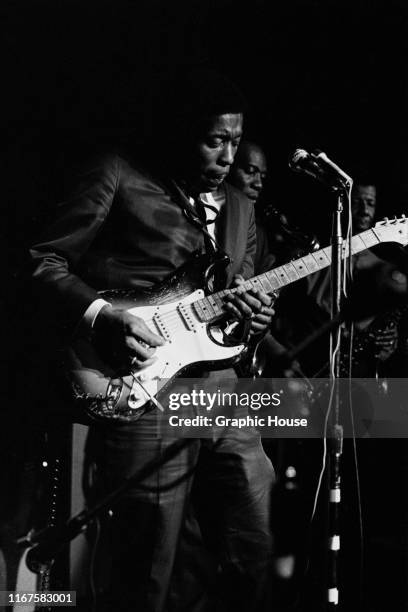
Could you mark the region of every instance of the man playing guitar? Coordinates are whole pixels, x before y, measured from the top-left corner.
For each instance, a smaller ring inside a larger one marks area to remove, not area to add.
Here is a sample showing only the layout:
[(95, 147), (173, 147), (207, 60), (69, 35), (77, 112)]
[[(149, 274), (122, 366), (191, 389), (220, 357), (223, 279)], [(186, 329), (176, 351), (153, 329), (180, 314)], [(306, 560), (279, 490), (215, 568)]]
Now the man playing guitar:
[[(123, 307), (113, 307), (97, 292), (103, 290), (149, 290), (168, 278), (197, 252), (211, 251), (215, 245), (229, 255), (230, 265), (217, 276), (220, 287), (237, 286), (236, 292), (225, 295), (223, 311), (228, 320), (250, 320), (250, 334), (264, 333), (272, 317), (271, 298), (262, 289), (246, 291), (238, 286), (252, 275), (256, 242), (253, 206), (242, 193), (224, 184), (242, 135), (244, 103), (241, 94), (229, 80), (209, 70), (199, 68), (173, 83), (153, 115), (149, 136), (138, 149), (132, 142), (123, 150), (103, 156), (83, 173), (76, 192), (56, 209), (55, 218), (31, 251), (34, 287), (51, 331), (65, 342), (78, 335), (87, 334), (113, 368), (138, 371), (153, 364), (157, 353), (168, 341), (167, 335)], [(258, 432), (246, 430), (226, 439), (197, 440), (145, 480), (142, 486), (134, 486), (114, 508), (111, 529), (112, 580), (108, 588), (108, 609), (159, 612), (174, 604), (176, 610), (198, 608), (209, 595), (204, 578), (194, 573), (195, 564), (186, 555), (181, 539), (187, 515), (191, 516), (190, 494), (196, 467), (200, 462), (216, 511), (212, 528), (216, 543), (213, 576), (221, 566), (226, 606), (247, 612), (262, 607), (262, 586), (270, 552), (268, 506), (273, 474), (272, 464), (263, 452)], [(112, 489), (174, 442), (158, 435), (155, 409), (147, 401), (137, 414), (135, 422), (92, 426), (91, 439), (97, 451), (97, 471), (106, 490)], [(216, 219), (213, 230), (206, 226), (207, 216), (199, 195), (217, 191), (222, 194), (215, 203)], [(174, 581), (174, 570), (189, 567), (189, 580)], [(218, 378), (232, 374), (224, 371)]]

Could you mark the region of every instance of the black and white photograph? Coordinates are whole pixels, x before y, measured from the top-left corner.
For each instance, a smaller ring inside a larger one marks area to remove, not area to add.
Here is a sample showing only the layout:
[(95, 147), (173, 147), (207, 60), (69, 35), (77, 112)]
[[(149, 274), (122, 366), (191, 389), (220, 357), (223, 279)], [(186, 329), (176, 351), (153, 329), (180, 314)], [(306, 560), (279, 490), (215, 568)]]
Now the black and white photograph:
[(0, 612), (30, 612), (68, 608), (88, 612), (408, 612), (408, 3), (402, 0), (24, 0), (2, 0), (3, 191), (1, 324), (3, 385), (1, 394), (0, 463)]

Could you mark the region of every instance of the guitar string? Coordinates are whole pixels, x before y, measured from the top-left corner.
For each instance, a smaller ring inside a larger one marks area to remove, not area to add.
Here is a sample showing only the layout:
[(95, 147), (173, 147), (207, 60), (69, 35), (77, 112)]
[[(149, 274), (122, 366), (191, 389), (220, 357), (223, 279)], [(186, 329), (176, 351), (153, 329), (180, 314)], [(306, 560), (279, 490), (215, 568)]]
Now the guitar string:
[[(310, 254), (296, 260), (255, 277), (246, 281), (242, 286), (249, 289), (253, 288), (254, 284), (260, 284), (263, 289), (265, 284), (268, 283), (272, 289), (267, 291), (267, 293), (275, 291), (282, 287), (279, 277), (283, 278), (284, 282), (283, 287), (291, 283), (314, 272), (309, 269), (307, 264), (304, 258), (312, 256), (315, 262), (319, 267), (316, 271), (330, 265), (330, 260), (329, 253), (330, 247), (326, 247), (321, 249), (319, 258), (320, 262), (324, 261), (324, 265), (320, 267), (319, 262), (315, 260), (318, 253), (314, 255)], [(201, 298), (195, 302), (203, 302), (209, 304), (214, 311), (214, 317), (209, 318), (209, 321), (223, 313), (221, 307), (216, 302), (217, 297), (235, 293), (238, 288), (233, 288), (220, 291), (212, 295)], [(168, 327), (172, 326), (174, 331), (178, 327), (177, 322), (184, 317), (175, 309), (159, 315), (163, 323)], [(287, 271), (291, 267), (299, 276), (296, 278), (291, 279)], [(368, 230), (357, 235), (355, 238), (359, 238), (364, 234), (372, 234), (377, 238), (372, 230)], [(192, 307), (193, 302), (190, 306), (190, 312), (200, 321), (200, 317)], [(145, 324), (152, 324), (154, 328), (158, 327), (155, 323), (153, 319), (148, 319)], [(345, 258), (349, 258), (350, 245), (346, 245), (346, 251)], [(306, 274), (299, 274), (299, 267), (305, 267)], [(363, 241), (362, 250), (368, 248)], [(326, 258), (321, 257), (323, 252)], [(213, 303), (209, 300), (213, 298)], [(202, 322), (207, 322), (205, 318)], [(359, 252), (359, 249), (354, 252)], [(299, 265), (302, 261), (302, 266)], [(284, 278), (285, 275), (288, 281)], [(352, 255), (353, 251), (351, 247)], [(298, 266), (294, 265), (298, 263)]]
[[(242, 286), (247, 289), (253, 288), (254, 285), (260, 284), (263, 289), (268, 293), (273, 292), (301, 278), (330, 265), (330, 247), (325, 247), (315, 254), (310, 254), (269, 271), (246, 281)], [(225, 290), (199, 300), (209, 302), (211, 297), (216, 301), (216, 297), (223, 293), (234, 293), (237, 288)], [(312, 261), (318, 266), (314, 271), (309, 268), (310, 262), (305, 261), (306, 257), (312, 257)], [(356, 252), (369, 248), (363, 241), (361, 250), (356, 243)], [(349, 257), (350, 246), (346, 244), (345, 251), (345, 259)], [(361, 234), (371, 233), (371, 229)], [(266, 286), (270, 284), (271, 290)], [(214, 308), (213, 304), (210, 301), (210, 305)], [(353, 255), (353, 249), (351, 245), (351, 251)], [(295, 277), (293, 278), (293, 272), (295, 272)], [(282, 286), (281, 278), (284, 281)], [(215, 307), (218, 308), (216, 303)]]
[[(269, 277), (268, 273), (265, 273), (254, 278), (258, 280), (251, 279), (245, 282), (243, 286), (251, 289), (255, 283), (260, 284), (263, 289), (267, 282), (272, 288), (266, 292), (270, 293), (281, 288), (283, 286), (276, 279)], [(212, 310), (214, 310), (214, 316), (210, 320), (222, 314), (221, 305), (217, 304), (217, 296), (220, 300), (220, 294), (228, 295), (236, 292), (238, 288), (233, 288), (228, 290), (224, 290), (195, 301), (209, 304)], [(177, 313), (177, 308), (170, 311), (162, 313), (158, 313), (163, 323), (169, 326), (183, 318), (178, 311)], [(287, 282), (284, 283), (283, 287), (301, 278), (300, 274), (297, 278), (291, 279), (286, 272)], [(189, 304), (190, 310), (199, 321), (201, 319), (192, 307), (193, 303)], [(306, 276), (314, 272), (306, 268)], [(146, 323), (152, 323), (156, 327), (153, 319), (149, 319)], [(279, 268), (275, 268), (274, 273), (277, 277), (276, 271), (279, 271)], [(209, 301), (211, 297), (213, 301)], [(178, 327), (176, 324), (175, 329)], [(205, 323), (206, 319), (203, 320)]]
[[(224, 290), (195, 301), (209, 304), (211, 309), (214, 311), (214, 316), (211, 316), (210, 321), (223, 313), (222, 307), (223, 303), (217, 305), (217, 299), (220, 299), (226, 295), (233, 294), (239, 289), (237, 288), (230, 289)], [(267, 293), (272, 293), (280, 288), (282, 285), (272, 278), (268, 280), (268, 274), (265, 273), (253, 279), (248, 280), (242, 285), (247, 287), (248, 289), (253, 288), (254, 284), (260, 284), (262, 288), (267, 290)], [(162, 322), (168, 325), (180, 320), (180, 313), (174, 308), (173, 310), (159, 314)], [(191, 313), (200, 321), (206, 322), (206, 318), (201, 319), (197, 312), (192, 308), (194, 303), (189, 304)], [(271, 289), (265, 288), (266, 282), (270, 285)], [(154, 319), (149, 319), (148, 323), (154, 323)], [(293, 282), (298, 279), (292, 280), (288, 278), (289, 282)], [(203, 310), (207, 309), (204, 305)]]
[[(294, 267), (298, 276), (295, 278), (290, 278), (290, 275), (284, 270), (288, 268), (289, 264), (280, 267), (268, 272), (262, 274), (246, 281), (242, 286), (247, 289), (253, 288), (257, 284), (261, 286), (267, 293), (271, 293), (292, 282), (294, 282), (302, 277), (314, 272), (309, 269), (307, 263), (302, 262), (307, 274), (300, 273), (293, 264), (296, 262), (291, 262), (292, 268)], [(209, 304), (214, 311), (214, 317), (222, 314), (221, 305), (217, 304), (217, 299), (226, 295), (235, 293), (238, 288), (223, 290), (211, 295), (197, 300), (196, 302), (203, 302)], [(166, 323), (171, 323), (172, 319), (179, 320), (180, 314), (175, 310), (160, 314), (162, 321)], [(324, 267), (330, 263), (328, 258), (322, 267)], [(195, 311), (191, 308), (197, 319), (201, 320)], [(279, 276), (284, 279), (284, 284), (279, 280)], [(324, 261), (323, 257), (319, 257), (321, 261)], [(315, 260), (316, 264), (320, 267), (318, 262)], [(267, 286), (269, 283), (270, 289)]]

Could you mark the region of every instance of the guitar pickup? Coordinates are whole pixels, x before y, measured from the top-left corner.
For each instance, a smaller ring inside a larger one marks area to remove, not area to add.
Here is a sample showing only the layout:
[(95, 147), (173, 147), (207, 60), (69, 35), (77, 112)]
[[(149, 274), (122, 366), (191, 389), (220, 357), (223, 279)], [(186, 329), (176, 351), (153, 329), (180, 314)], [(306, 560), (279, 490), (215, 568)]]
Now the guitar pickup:
[(162, 337), (169, 342), (171, 342), (170, 332), (169, 332), (160, 315), (161, 314), (155, 314), (152, 318), (153, 321)]
[(181, 303), (177, 306), (177, 310), (179, 313), (186, 327), (189, 331), (194, 331), (196, 328), (196, 324), (194, 320), (192, 312), (191, 305), (187, 305), (187, 306)]

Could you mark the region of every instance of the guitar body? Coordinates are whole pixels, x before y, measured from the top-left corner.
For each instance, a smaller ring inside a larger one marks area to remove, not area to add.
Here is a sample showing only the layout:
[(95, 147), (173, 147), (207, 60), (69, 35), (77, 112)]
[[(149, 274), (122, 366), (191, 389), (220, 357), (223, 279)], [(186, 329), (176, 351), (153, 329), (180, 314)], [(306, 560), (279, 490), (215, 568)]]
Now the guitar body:
[(190, 368), (199, 365), (209, 369), (221, 369), (235, 362), (245, 350), (245, 344), (230, 345), (223, 343), (223, 333), (211, 323), (200, 320), (192, 305), (204, 297), (203, 289), (215, 268), (225, 264), (224, 260), (212, 261), (206, 256), (196, 256), (193, 261), (179, 269), (173, 276), (163, 283), (146, 290), (114, 290), (101, 292), (101, 296), (115, 308), (124, 309), (143, 319), (151, 330), (165, 339), (167, 344), (156, 349), (156, 362), (145, 368), (130, 368), (126, 371), (115, 369), (108, 358), (104, 358), (90, 337), (77, 337), (67, 352), (64, 365), (76, 401), (83, 405), (88, 415), (92, 417), (127, 422), (137, 419), (149, 401), (161, 407), (157, 395), (178, 375), (187, 375)]
[[(102, 292), (102, 297), (111, 303), (114, 308), (126, 309), (132, 314), (143, 319), (151, 330), (165, 339), (167, 344), (155, 350), (156, 361), (145, 368), (121, 370), (113, 366), (113, 355), (107, 354), (106, 347), (96, 347), (92, 337), (77, 336), (66, 355), (65, 368), (75, 401), (92, 417), (123, 422), (137, 420), (149, 402), (162, 409), (158, 395), (177, 375), (188, 375), (190, 367), (203, 366), (207, 369), (221, 369), (238, 361), (245, 352), (246, 345), (238, 340), (233, 344), (217, 325), (225, 317), (224, 298), (227, 293), (233, 293), (234, 289), (204, 295), (204, 287), (208, 290), (211, 279), (216, 277), (218, 268), (229, 260), (224, 256), (212, 260), (206, 255), (196, 255), (191, 262), (183, 266), (165, 282), (146, 290), (114, 290)], [(285, 286), (330, 265), (331, 259), (331, 247), (326, 247), (245, 281), (240, 287), (245, 290), (260, 289), (271, 296)], [(400, 219), (380, 221), (373, 228), (352, 237), (350, 251), (348, 243), (343, 245), (342, 259), (384, 242), (397, 242), (404, 245), (408, 244), (408, 220), (403, 215)]]

